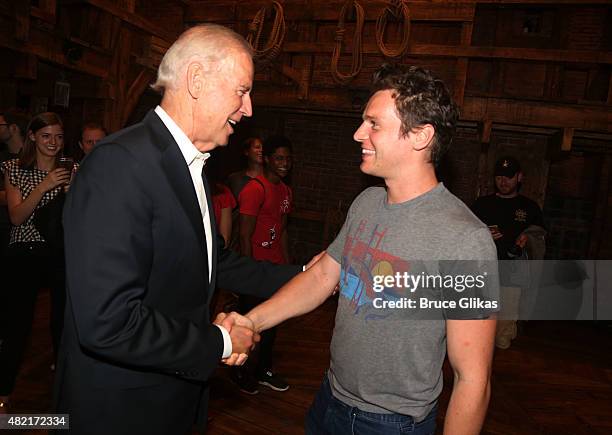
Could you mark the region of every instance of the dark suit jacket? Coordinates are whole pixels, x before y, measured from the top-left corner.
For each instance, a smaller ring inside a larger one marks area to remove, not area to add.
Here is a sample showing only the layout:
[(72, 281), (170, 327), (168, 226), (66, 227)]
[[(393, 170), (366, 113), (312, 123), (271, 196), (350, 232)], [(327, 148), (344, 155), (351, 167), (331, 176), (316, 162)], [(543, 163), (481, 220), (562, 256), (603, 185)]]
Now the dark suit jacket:
[[(70, 189), (64, 210), (65, 242), (67, 266), (67, 302), (64, 332), (56, 377), (55, 405), (58, 412), (70, 413), (72, 434), (188, 434), (197, 414), (203, 422), (208, 399), (206, 381), (218, 365), (223, 351), (223, 341), (221, 331), (210, 323), (209, 303), (216, 285), (246, 294), (268, 296), (300, 270), (297, 266), (278, 266), (241, 257), (220, 247), (213, 222), (212, 280), (209, 284), (206, 245), (201, 214), (188, 168), (177, 144), (157, 115), (151, 111), (142, 122), (108, 137), (84, 161)], [(207, 191), (209, 211), (212, 216), (211, 193)]]

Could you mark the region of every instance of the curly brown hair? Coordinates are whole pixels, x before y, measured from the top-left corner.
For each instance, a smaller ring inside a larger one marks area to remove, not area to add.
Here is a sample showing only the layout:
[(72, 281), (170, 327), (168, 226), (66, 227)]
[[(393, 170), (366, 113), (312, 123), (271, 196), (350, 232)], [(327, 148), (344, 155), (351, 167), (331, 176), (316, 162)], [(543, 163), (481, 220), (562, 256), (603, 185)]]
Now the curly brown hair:
[(430, 147), (430, 160), (436, 167), (450, 145), (455, 131), (459, 114), (458, 109), (443, 81), (437, 78), (428, 70), (415, 66), (384, 64), (374, 74), (372, 93), (384, 90), (391, 90), (395, 103), (396, 110), (401, 121), (400, 131), (404, 136), (420, 126), (428, 124), (434, 126), (435, 134)]

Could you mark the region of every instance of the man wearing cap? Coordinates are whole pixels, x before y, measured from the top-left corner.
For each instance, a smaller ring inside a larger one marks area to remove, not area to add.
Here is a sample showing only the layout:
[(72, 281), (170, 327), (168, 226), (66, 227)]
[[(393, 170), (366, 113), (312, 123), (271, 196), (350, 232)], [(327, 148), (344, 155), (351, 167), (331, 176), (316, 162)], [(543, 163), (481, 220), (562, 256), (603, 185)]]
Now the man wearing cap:
[[(528, 240), (526, 230), (533, 226), (538, 226), (543, 232), (544, 227), (542, 213), (536, 202), (524, 196), (519, 194), (523, 174), (518, 160), (510, 156), (499, 158), (495, 165), (494, 180), (496, 192), (490, 195), (479, 197), (472, 206), (472, 210), (484, 223), (488, 225), (496, 245), (499, 260), (509, 260), (521, 257)], [(503, 349), (508, 348), (512, 339), (516, 338), (516, 320), (498, 320), (498, 326), (496, 336), (496, 346)], [(502, 287), (502, 296), (505, 292), (504, 288), (517, 288), (510, 281), (508, 274), (500, 270), (500, 283)], [(518, 308), (518, 295), (515, 304)], [(505, 262), (500, 262), (500, 266)]]

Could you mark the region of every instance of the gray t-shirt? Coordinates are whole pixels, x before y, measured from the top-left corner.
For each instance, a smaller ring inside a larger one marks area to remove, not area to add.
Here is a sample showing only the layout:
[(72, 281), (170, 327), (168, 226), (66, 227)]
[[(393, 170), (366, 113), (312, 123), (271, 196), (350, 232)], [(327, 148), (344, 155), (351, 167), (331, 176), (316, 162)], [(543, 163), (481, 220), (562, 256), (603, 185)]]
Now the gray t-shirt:
[[(331, 358), (329, 376), (334, 396), (345, 403), (368, 412), (405, 414), (420, 422), (433, 408), (442, 389), (442, 366), (446, 352), (446, 318), (485, 318), (498, 309), (494, 306), (471, 306), (467, 309), (419, 309), (419, 299), (447, 300), (439, 280), (423, 286), (411, 286), (406, 274), (416, 276), (458, 274), (470, 268), (470, 273), (483, 275), (487, 286), (478, 289), (478, 294), (496, 302), (498, 293), (496, 250), (488, 228), (457, 198), (440, 183), (435, 188), (416, 198), (400, 204), (388, 204), (386, 188), (374, 186), (361, 193), (352, 204), (342, 230), (327, 251), (341, 266), (340, 294), (331, 347)], [(381, 300), (401, 302), (413, 298), (418, 308), (380, 308)], [(474, 296), (473, 292), (457, 293), (450, 287), (451, 299), (457, 295)], [(393, 275), (397, 280), (392, 284), (381, 279)]]

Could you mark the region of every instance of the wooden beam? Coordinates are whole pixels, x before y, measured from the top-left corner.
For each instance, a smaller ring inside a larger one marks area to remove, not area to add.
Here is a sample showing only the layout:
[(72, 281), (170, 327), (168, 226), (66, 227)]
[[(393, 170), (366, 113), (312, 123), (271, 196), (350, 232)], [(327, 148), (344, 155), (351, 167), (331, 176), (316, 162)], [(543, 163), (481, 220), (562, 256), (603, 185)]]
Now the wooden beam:
[(140, 98), (151, 82), (155, 75), (152, 71), (146, 69), (142, 69), (130, 87), (125, 97), (125, 101), (123, 105), (122, 112), (121, 125), (125, 125), (136, 107)]
[(602, 106), (566, 105), (542, 102), (522, 101), (497, 98), (476, 97), (466, 96), (460, 117), (465, 120), (478, 121), (491, 120), (497, 123), (565, 128), (569, 125), (573, 128), (588, 130), (612, 132), (612, 108)]
[(550, 63), (546, 65), (546, 71), (545, 84), (544, 95), (543, 95), (546, 100), (556, 100), (560, 99), (561, 95), (561, 88), (560, 84), (561, 76), (562, 66), (558, 64), (550, 64)]
[(463, 2), (477, 4), (498, 4), (503, 6), (506, 5), (546, 5), (574, 5), (578, 6), (593, 5), (609, 5), (611, 4), (610, 0), (460, 0)]
[(298, 99), (303, 100), (308, 98), (310, 72), (310, 68), (297, 69), (285, 64), (280, 65), (275, 62), (272, 67), (293, 81), (299, 88), (299, 92)]
[[(38, 7), (32, 6), (30, 12), (35, 17), (52, 24), (56, 24), (56, 11), (57, 13), (56, 4), (56, 0), (39, 0)], [(27, 0), (28, 5), (31, 1)]]
[(109, 0), (66, 0), (63, 2), (70, 4), (88, 4), (108, 13), (119, 18), (125, 22), (149, 34), (158, 36), (170, 43), (174, 42), (178, 36), (182, 31), (182, 29), (177, 29), (167, 30), (134, 13), (116, 6), (116, 4)]
[(566, 152), (571, 151), (573, 139), (574, 132), (574, 128), (571, 128), (567, 127), (563, 129), (561, 144), (561, 150)]
[[(269, 0), (255, 0), (251, 1), (220, 1), (190, 2), (185, 12), (185, 22), (236, 21), (250, 21), (261, 7), (269, 4)], [(440, 2), (421, 1), (408, 3), (411, 15), (411, 21), (444, 21), (459, 22), (472, 20), (475, 5), (464, 2), (447, 4)], [(334, 0), (318, 2), (315, 8), (309, 0), (284, 2), (285, 21), (337, 21), (340, 11), (345, 0)], [(379, 0), (370, 0), (365, 6), (365, 19), (374, 22), (389, 2)]]
[(607, 104), (612, 104), (612, 73), (611, 71), (609, 78), (609, 86), (607, 100)]
[[(612, 52), (546, 49), (536, 49), (501, 47), (457, 46), (451, 46), (428, 44), (411, 44), (405, 56), (460, 57), (494, 59), (507, 59), (548, 62), (579, 63), (612, 64)], [(286, 41), (283, 46), (283, 51), (290, 53), (333, 53), (334, 41), (322, 43), (294, 42)], [(376, 43), (363, 43), (363, 54), (379, 54), (380, 51)]]
[[(467, 75), (469, 64), (469, 58), (460, 58), (457, 60), (454, 91), (455, 95), (455, 102), (460, 106), (462, 106), (464, 97), (467, 80)], [(472, 37), (473, 26), (473, 22), (467, 22), (462, 24), (461, 41), (461, 46), (470, 46)]]
[(30, 0), (23, 0), (14, 4), (15, 20), (15, 27), (14, 38), (19, 41), (25, 42), (29, 39), (30, 21)]
[(38, 60), (36, 56), (32, 54), (20, 53), (15, 57), (14, 72), (15, 78), (22, 78), (32, 80), (36, 80), (37, 76), (37, 72)]
[(135, 13), (136, 7), (136, 0), (121, 0), (120, 3), (121, 6), (126, 10), (131, 13)]
[(484, 144), (489, 144), (492, 130), (493, 121), (491, 120), (485, 120), (481, 123), (479, 123), (480, 137), (480, 142)]
[(83, 48), (83, 56), (80, 60), (73, 63), (68, 61), (63, 52), (63, 48), (64, 40), (61, 38), (44, 31), (36, 27), (31, 28), (28, 42), (21, 42), (15, 41), (10, 30), (11, 26), (4, 20), (0, 19), (0, 46), (18, 52), (34, 55), (43, 60), (51, 62), (65, 67), (74, 70), (98, 77), (105, 78), (108, 74), (108, 65), (110, 62), (110, 58), (87, 48)]

